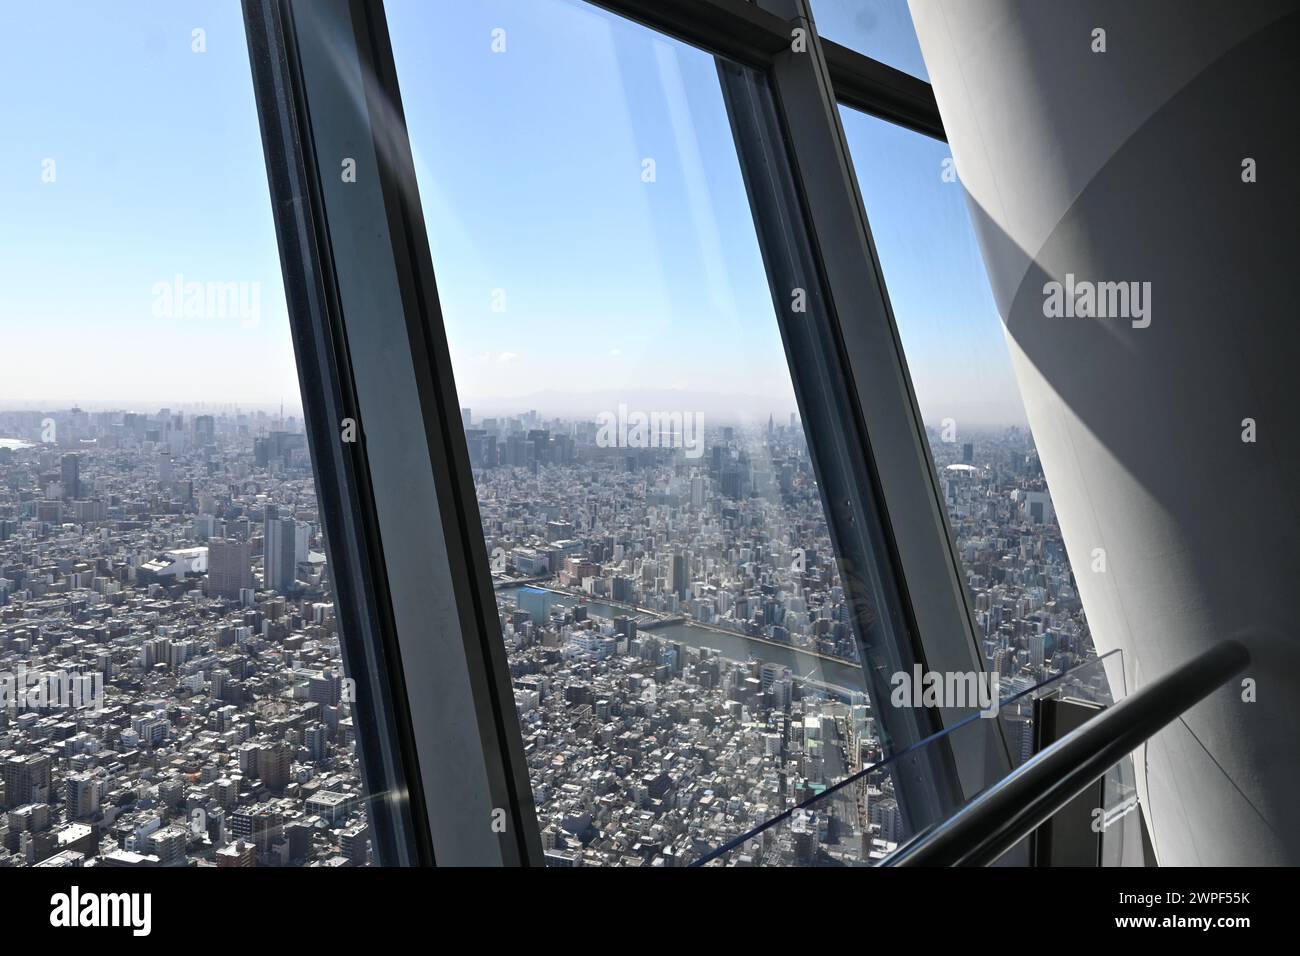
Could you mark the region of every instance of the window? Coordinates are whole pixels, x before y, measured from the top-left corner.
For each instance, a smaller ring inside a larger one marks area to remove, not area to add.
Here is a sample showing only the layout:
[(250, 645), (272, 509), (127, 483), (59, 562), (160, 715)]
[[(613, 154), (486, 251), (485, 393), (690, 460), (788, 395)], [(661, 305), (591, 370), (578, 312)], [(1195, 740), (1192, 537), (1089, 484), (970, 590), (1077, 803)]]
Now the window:
[(1, 119), (6, 137), (0, 186), (0, 667), (7, 701), (0, 712), (1, 864), (141, 866), (361, 865), (371, 861), (371, 842), (331, 581), (303, 420), (239, 5), (153, 3), (124, 7), (84, 2), (14, 7), (0, 45)]
[[(449, 43), (444, 5), (408, 0), (203, 5), (143, 0), (122, 16), (81, 0), (17, 12), (0, 48), (0, 108), (0, 486), (0, 866), (716, 865), (869, 865), (987, 789), (1051, 735), (1036, 702), (1055, 696), (1110, 702), (1124, 686), (1120, 654), (1095, 655), (1072, 569), (1104, 571), (1105, 553), (1067, 555), (1015, 378), (1022, 355), (1001, 330), (957, 173), (942, 135), (927, 72), (903, 0), (809, 0), (834, 51), (802, 56), (773, 4), (645, 4), (639, 0), (488, 0), (460, 6)], [(1102, 793), (1110, 823), (1138, 805), (1129, 766)], [(1133, 831), (1105, 852), (1132, 857)]]
[(388, 2), (387, 11), (478, 498), (543, 845), (550, 864), (685, 864), (869, 763), (878, 749), (855, 635), (791, 379), (714, 58), (579, 2), (549, 0), (533, 4), (482, 3), (465, 10), (464, 34), (483, 39), (426, 55), (437, 24), (424, 3)]
[(1002, 325), (994, 304), (962, 190), (946, 144), (843, 107), (841, 114), (874, 239), (938, 475), (939, 485), (970, 593), (977, 630), (987, 665), (1012, 689), (1031, 685), (1095, 656), (1073, 574), (1019, 394)]
[(821, 36), (928, 82), (929, 78), (921, 53), (906, 0), (809, 0), (818, 31)]

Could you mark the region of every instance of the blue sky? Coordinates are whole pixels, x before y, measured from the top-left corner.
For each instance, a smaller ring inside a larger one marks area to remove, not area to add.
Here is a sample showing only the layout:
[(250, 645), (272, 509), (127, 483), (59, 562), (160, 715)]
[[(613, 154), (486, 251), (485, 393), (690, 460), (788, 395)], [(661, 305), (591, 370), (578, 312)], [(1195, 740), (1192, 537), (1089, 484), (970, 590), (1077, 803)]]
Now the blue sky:
[(912, 380), (925, 421), (931, 425), (951, 416), (960, 427), (1026, 423), (1010, 360), (1003, 327), (994, 302), (960, 182), (943, 176), (950, 152), (946, 144), (850, 109), (841, 108), (841, 116)]
[[(608, 407), (611, 391), (660, 387), (673, 390), (685, 409), (706, 402), (703, 392), (728, 394), (731, 406), (766, 421), (769, 410), (783, 417), (796, 407), (713, 60), (705, 54), (572, 0), (478, 3), (466, 7), (457, 29), (478, 42), (458, 43), (428, 55), (435, 24), (428, 5), (415, 0), (386, 4), (434, 260), (462, 402), (487, 413), (527, 407), (592, 413)], [(505, 29), (505, 52), (492, 51), (493, 29)], [(496, 289), (506, 293), (504, 312), (492, 309)], [(644, 182), (645, 161), (653, 160), (654, 182)]]
[[(621, 395), (648, 402), (650, 389), (671, 389), (680, 406), (760, 419), (794, 409), (789, 377), (712, 59), (575, 0), (485, 0), (457, 3), (453, 30), (442, 0), (388, 0), (389, 19), (462, 403), (484, 413), (520, 409), (593, 414)], [(0, 323), (4, 344), (0, 407), (66, 401), (156, 406), (199, 402), (297, 406), (296, 377), (238, 3), (139, 0), (127, 5), (61, 2), (13, 7), (0, 40), (0, 114), (7, 135), (0, 159)], [(940, 187), (936, 165), (941, 145), (852, 114), (844, 119), (856, 160), (869, 157), (897, 188), (863, 188), (926, 419), (942, 417), (965, 396), (999, 394), (998, 380), (1011, 387), (1004, 346), (955, 183)], [(823, 32), (905, 68), (920, 55), (891, 2), (875, 20), (834, 0), (817, 0), (816, 15)], [(261, 298), (258, 319), (158, 317), (156, 287), (179, 274), (188, 282), (256, 284)], [(205, 30), (206, 53), (191, 51), (195, 28)], [(505, 29), (505, 53), (493, 53), (493, 29)], [(43, 161), (55, 159), (56, 181), (42, 183)], [(992, 417), (1019, 421), (1018, 402)], [(654, 182), (643, 182), (646, 159), (654, 160)]]
[[(296, 379), (239, 3), (135, 0), (131, 3), (59, 2), (8, 5), (0, 45), (0, 327), (2, 331), (0, 406), (42, 401), (120, 402), (150, 408), (200, 401), (297, 404)], [(188, 281), (261, 283), (261, 319), (256, 326), (233, 319), (168, 319), (153, 316), (154, 285), (179, 273)], [(192, 29), (205, 29), (207, 53), (192, 52)], [(41, 182), (45, 159), (54, 159), (55, 182)]]

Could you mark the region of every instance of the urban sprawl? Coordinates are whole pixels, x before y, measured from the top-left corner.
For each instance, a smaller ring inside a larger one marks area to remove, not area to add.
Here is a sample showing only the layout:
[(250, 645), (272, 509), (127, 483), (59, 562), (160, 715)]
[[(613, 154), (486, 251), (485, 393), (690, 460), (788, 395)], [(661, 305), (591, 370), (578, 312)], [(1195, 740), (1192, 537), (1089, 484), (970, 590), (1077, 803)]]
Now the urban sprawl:
[[(75, 409), (0, 412), (0, 866), (348, 866), (375, 863), (343, 655), (305, 432), (298, 420), (265, 413), (91, 412)], [(857, 634), (837, 562), (802, 428), (796, 419), (705, 428), (689, 449), (664, 434), (637, 447), (607, 440), (598, 423), (527, 414), (480, 419), (462, 414), (538, 822), (548, 865), (688, 865), (732, 843), (714, 865), (870, 863), (886, 854), (907, 832), (889, 768), (872, 769), (887, 753), (864, 682)], [(1003, 698), (1092, 658), (1092, 646), (1040, 465), (1026, 430), (1011, 428), (930, 441), (988, 668), (1001, 675)], [(1029, 730), (1010, 720), (1010, 745), (1027, 751)], [(747, 839), (752, 830), (793, 807), (786, 820)]]

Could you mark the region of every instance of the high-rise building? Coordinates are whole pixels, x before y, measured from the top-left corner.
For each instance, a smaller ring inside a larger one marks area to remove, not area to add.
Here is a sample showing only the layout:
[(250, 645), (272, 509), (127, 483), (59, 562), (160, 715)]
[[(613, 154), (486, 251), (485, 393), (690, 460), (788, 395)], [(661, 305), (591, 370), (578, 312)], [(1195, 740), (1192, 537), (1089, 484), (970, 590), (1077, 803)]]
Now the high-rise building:
[(681, 600), (685, 600), (687, 589), (688, 566), (686, 556), (679, 553), (673, 555), (671, 568), (672, 574), (670, 585), (672, 592)]
[(94, 775), (89, 773), (73, 774), (66, 778), (64, 790), (67, 816), (72, 820), (92, 819), (99, 812), (99, 788), (98, 781)]
[(43, 803), (48, 799), (51, 777), (51, 758), (44, 754), (28, 754), (10, 757), (3, 765), (4, 796), (5, 806), (18, 806), (28, 803)]
[(881, 839), (892, 842), (898, 842), (902, 840), (905, 831), (904, 824), (900, 809), (896, 800), (892, 798), (887, 798), (871, 803), (870, 808), (870, 821), (879, 828), (879, 835)]
[(690, 495), (691, 507), (697, 509), (705, 507), (707, 492), (707, 479), (702, 476), (696, 476), (691, 479), (690, 490)]
[(286, 742), (275, 742), (261, 747), (257, 755), (257, 772), (264, 785), (273, 792), (283, 791), (289, 782), (292, 748)]
[(553, 601), (551, 592), (538, 588), (530, 587), (524, 587), (519, 590), (517, 600), (519, 610), (529, 613), (534, 624), (543, 624), (548, 620)]
[(231, 831), (234, 838), (250, 841), (260, 852), (266, 852), (273, 842), (281, 838), (284, 819), (283, 814), (269, 805), (264, 804), (236, 811), (232, 816)]
[(311, 531), (311, 525), (306, 522), (298, 522), (294, 521), (294, 559), (295, 565), (306, 563), (309, 557), (309, 547)]
[(276, 506), (267, 505), (264, 518), (264, 587), (283, 594), (292, 590), (296, 579), (297, 555), (297, 522), (290, 518), (280, 518)]
[(79, 469), (80, 460), (77, 454), (67, 454), (62, 457), (61, 464), (61, 474), (62, 494), (63, 500), (74, 500), (81, 497), (80, 492)]
[(210, 415), (195, 416), (193, 423), (196, 443), (200, 445), (211, 444), (215, 439), (215, 418)]
[(318, 761), (322, 760), (326, 753), (328, 745), (328, 732), (325, 724), (318, 723), (308, 726), (304, 732), (304, 743), (313, 760)]
[(369, 828), (364, 824), (359, 824), (342, 831), (339, 835), (340, 849), (343, 855), (354, 865), (363, 865), (367, 863), (369, 854)]
[(241, 589), (253, 587), (249, 543), (230, 539), (213, 538), (208, 543), (207, 593), (211, 597), (239, 599)]
[(151, 833), (146, 842), (146, 851), (158, 857), (160, 866), (177, 866), (184, 865), (186, 848), (189, 838), (189, 832), (181, 825), (169, 825)]

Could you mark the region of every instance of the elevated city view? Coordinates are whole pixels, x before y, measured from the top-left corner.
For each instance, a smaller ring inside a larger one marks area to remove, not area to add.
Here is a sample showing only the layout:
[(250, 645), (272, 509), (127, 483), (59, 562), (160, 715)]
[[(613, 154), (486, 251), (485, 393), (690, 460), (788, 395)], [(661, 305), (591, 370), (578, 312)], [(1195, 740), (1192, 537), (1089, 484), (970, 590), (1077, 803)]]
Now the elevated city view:
[(165, 409), (149, 413), (71, 411), (0, 413), (0, 731), (0, 865), (79, 866), (345, 866), (370, 862), (369, 836), (305, 434), (297, 422), (260, 414), (191, 416)]
[[(0, 414), (0, 693), (0, 862), (8, 865), (364, 866), (370, 859), (365, 807), (306, 439), (298, 420), (268, 415), (73, 410)], [(547, 857), (551, 865), (686, 865), (883, 757), (802, 428), (797, 421), (705, 429), (698, 449), (604, 447), (595, 423), (523, 416), (477, 420), (464, 415), (525, 750)], [(989, 668), (1003, 675), (1003, 697), (1092, 657), (1092, 646), (1028, 432), (1015, 428), (933, 445)], [(800, 812), (772, 838), (768, 862), (811, 863), (834, 828), (836, 853), (868, 862), (898, 843), (903, 827), (888, 771), (867, 773), (829, 807)]]
[[(554, 865), (671, 865), (691, 862), (883, 757), (802, 428), (795, 419), (749, 431), (728, 427), (705, 431), (702, 453), (694, 460), (680, 448), (602, 447), (595, 424), (522, 417), (475, 420), (466, 408), (465, 421), (530, 772), (548, 862)], [(1012, 428), (955, 444), (931, 436), (989, 668), (1002, 674), (1004, 697), (1093, 656), (1092, 646), (1031, 439), (1025, 430)], [(883, 771), (861, 777), (846, 826), (856, 837), (844, 852), (864, 862), (884, 855), (904, 834), (891, 778)], [(814, 863), (818, 839), (784, 839), (766, 862)], [(809, 833), (826, 832), (828, 809), (801, 819)]]

